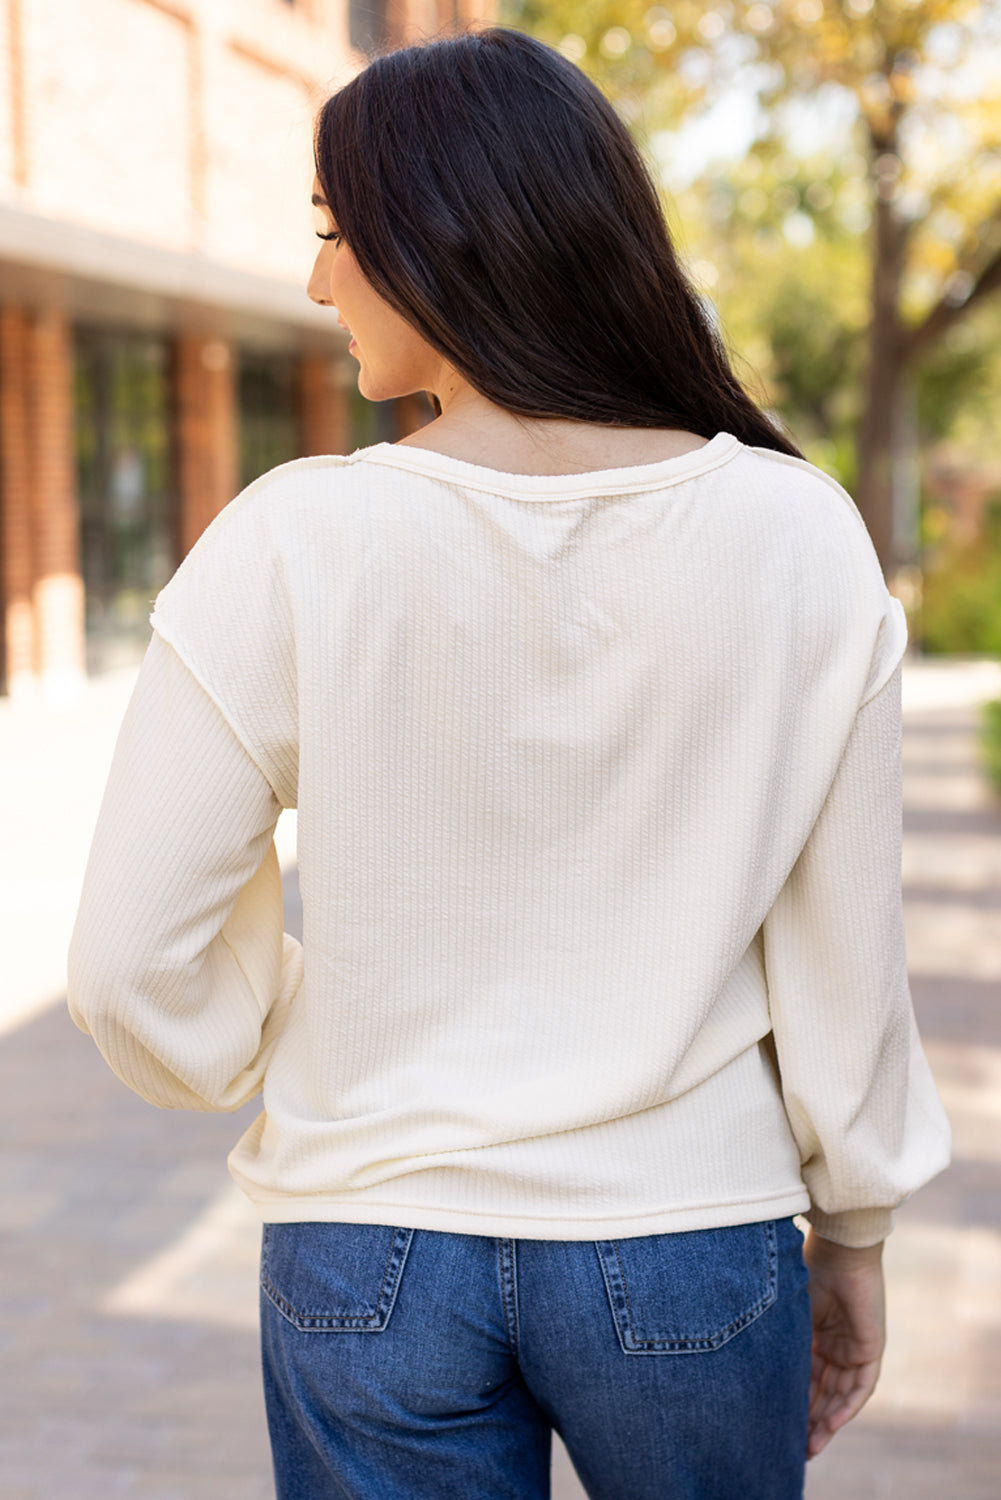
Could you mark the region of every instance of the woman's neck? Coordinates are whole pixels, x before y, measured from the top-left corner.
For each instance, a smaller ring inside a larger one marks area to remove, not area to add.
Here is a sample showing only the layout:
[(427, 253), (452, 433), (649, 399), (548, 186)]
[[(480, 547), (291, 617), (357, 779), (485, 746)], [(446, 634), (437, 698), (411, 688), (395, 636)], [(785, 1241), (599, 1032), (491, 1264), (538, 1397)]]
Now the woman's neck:
[(554, 475), (650, 464), (691, 452), (705, 445), (706, 439), (690, 432), (668, 429), (614, 427), (562, 418), (521, 417), (497, 406), (468, 387), (463, 391), (454, 391), (439, 417), (400, 441), (400, 445), (420, 448), (507, 473)]

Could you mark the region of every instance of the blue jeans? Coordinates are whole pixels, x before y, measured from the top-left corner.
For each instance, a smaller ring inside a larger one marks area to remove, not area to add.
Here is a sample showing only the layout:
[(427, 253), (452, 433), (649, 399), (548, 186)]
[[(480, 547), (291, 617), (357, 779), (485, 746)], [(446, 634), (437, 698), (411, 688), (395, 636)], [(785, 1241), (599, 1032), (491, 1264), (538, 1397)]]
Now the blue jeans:
[(559, 1431), (591, 1500), (797, 1500), (803, 1492), (811, 1327), (801, 1234), (789, 1219), (719, 1229), (599, 1242), (516, 1240), (375, 1226), (316, 1223), (267, 1225), (263, 1234), (261, 1307), (264, 1380), (279, 1500), (547, 1500), (551, 1429)]

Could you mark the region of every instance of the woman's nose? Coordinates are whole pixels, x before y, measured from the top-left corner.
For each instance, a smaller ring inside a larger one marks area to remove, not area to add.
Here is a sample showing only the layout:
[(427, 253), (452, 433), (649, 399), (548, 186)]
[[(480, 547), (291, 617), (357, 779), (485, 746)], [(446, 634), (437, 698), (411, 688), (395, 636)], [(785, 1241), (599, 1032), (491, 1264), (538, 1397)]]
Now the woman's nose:
[(321, 274), (320, 269), (321, 255), (318, 255), (307, 285), (307, 294), (311, 300), (320, 305), (327, 306), (333, 306), (332, 301), (329, 295), (329, 285), (326, 277)]

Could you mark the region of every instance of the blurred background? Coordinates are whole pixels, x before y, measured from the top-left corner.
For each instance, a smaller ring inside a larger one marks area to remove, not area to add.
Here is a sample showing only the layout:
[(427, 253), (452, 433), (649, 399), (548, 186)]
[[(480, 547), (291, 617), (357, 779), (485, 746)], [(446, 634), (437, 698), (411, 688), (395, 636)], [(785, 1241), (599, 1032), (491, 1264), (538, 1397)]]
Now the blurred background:
[(502, 0), (502, 18), (526, 26), (573, 58), (606, 88), (644, 143), (693, 275), (714, 309), (752, 387), (786, 422), (809, 458), (837, 476), (858, 499), (889, 579), (911, 611), (914, 636), (926, 652), (1001, 652), (1001, 466), (996, 437), (1001, 394), (1001, 6), (988, 0), (728, 0), (650, 6), (637, 0)]
[[(303, 295), (310, 264), (311, 121), (319, 101), (357, 68), (366, 51), (493, 14), (493, 0), (6, 0), (0, 36), (0, 511), (2, 522), (0, 693), (71, 697), (83, 676), (134, 660), (146, 640), (148, 603), (212, 515), (242, 486), (278, 461), (401, 435), (426, 416), (414, 400), (385, 411), (358, 399), (340, 330)], [(604, 87), (643, 145), (685, 259), (746, 380), (810, 456), (856, 495), (891, 584), (909, 607), (914, 638), (926, 652), (1001, 653), (1001, 463), (994, 440), (1001, 388), (1001, 11), (998, 0), (684, 0), (652, 8), (640, 0), (502, 0), (498, 18), (555, 44)]]
[[(956, 1164), (902, 1211), (888, 1245), (891, 1344), (874, 1403), (809, 1471), (809, 1500), (903, 1496), (997, 1500), (1001, 1478), (1001, 801), (1001, 658), (1001, 0), (349, 0), (4, 0), (0, 7), (0, 1140), (0, 1371), (0, 1492), (6, 1500), (131, 1496), (149, 1500), (265, 1500), (271, 1491), (255, 1343), (255, 1222), (226, 1179), (224, 1156), (249, 1118), (160, 1114), (124, 1090), (64, 1013), (65, 953), (112, 745), (147, 641), (149, 604), (205, 526), (242, 486), (278, 462), (402, 437), (430, 416), (420, 398), (374, 405), (358, 397), (344, 333), (304, 294), (315, 248), (310, 206), (312, 120), (320, 103), (380, 48), (491, 19), (533, 32), (585, 69), (611, 97), (645, 152), (681, 253), (743, 378), (808, 455), (856, 496), (892, 589), (908, 608), (913, 648), (905, 668), (904, 885), (912, 993), (956, 1137)], [(278, 824), (290, 931), (298, 928), (294, 813)], [(554, 1500), (582, 1495), (564, 1453), (556, 1452)]]
[(320, 102), (362, 64), (365, 50), (467, 18), (463, 0), (8, 0), (0, 11), (0, 507), (2, 534), (0, 690), (15, 701), (40, 694), (49, 702), (75, 697), (84, 676), (133, 662), (147, 643), (149, 603), (211, 517), (242, 487), (277, 462), (401, 435), (421, 419), (405, 409), (374, 409), (356, 396), (344, 337), (330, 312), (313, 306), (304, 293), (313, 257), (311, 121)]

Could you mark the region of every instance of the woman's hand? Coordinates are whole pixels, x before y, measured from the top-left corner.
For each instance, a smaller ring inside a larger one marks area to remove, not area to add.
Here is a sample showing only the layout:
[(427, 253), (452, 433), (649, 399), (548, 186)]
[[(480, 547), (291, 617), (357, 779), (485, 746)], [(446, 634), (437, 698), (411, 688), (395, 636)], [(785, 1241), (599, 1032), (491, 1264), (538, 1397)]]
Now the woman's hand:
[(813, 1332), (812, 1366), (807, 1449), (807, 1458), (817, 1456), (841, 1427), (857, 1414), (876, 1386), (885, 1340), (885, 1310), (882, 1265), (882, 1244), (858, 1249), (840, 1246), (810, 1231), (803, 1255), (809, 1271)]

